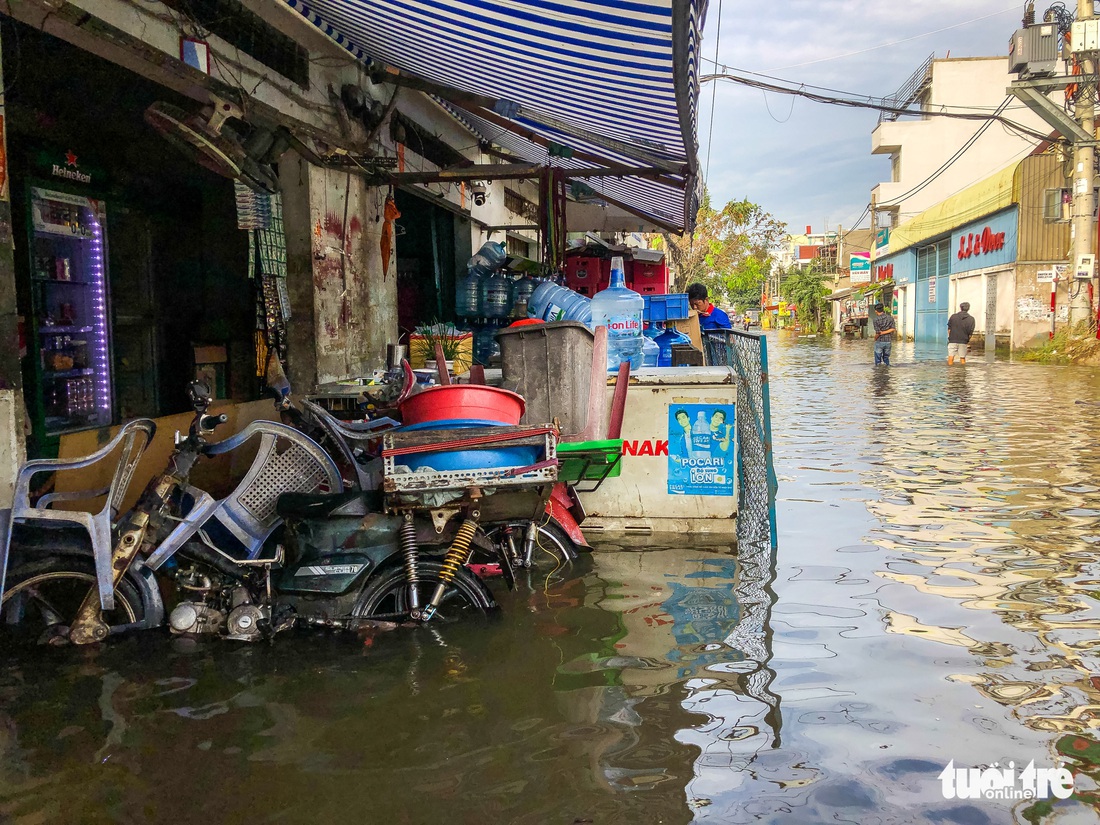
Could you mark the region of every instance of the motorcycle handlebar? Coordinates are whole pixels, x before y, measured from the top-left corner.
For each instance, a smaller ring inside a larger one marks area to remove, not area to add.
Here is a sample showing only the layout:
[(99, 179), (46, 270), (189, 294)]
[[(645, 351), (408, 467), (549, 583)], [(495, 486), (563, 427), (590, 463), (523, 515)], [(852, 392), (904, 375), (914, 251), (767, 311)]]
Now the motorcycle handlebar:
[(200, 428), (204, 431), (213, 431), (216, 426), (226, 423), (229, 418), (225, 413), (218, 415), (202, 415), (199, 422)]

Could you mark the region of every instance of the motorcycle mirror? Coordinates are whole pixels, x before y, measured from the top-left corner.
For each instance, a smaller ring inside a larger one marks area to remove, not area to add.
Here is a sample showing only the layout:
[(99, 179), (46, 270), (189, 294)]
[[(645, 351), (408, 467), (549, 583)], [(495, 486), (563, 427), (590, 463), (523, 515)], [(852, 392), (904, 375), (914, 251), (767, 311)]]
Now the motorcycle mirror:
[(203, 411), (211, 404), (212, 400), (209, 387), (203, 381), (196, 381), (191, 383), (189, 390), (190, 399), (194, 408), (198, 411)]

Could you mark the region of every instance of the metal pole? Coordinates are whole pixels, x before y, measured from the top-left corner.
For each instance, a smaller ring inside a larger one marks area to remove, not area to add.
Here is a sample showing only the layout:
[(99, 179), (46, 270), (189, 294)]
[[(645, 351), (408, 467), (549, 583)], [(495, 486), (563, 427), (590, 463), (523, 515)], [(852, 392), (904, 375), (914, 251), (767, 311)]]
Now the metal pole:
[[(1092, 237), (1094, 203), (1093, 188), (1095, 149), (1093, 145), (1076, 141), (1074, 155), (1074, 173), (1073, 258), (1070, 262), (1073, 275), (1070, 293), (1069, 322), (1073, 324), (1091, 319), (1091, 303), (1085, 281), (1076, 279), (1078, 260), (1091, 254), (1093, 248)], [(1076, 104), (1076, 116), (1081, 127), (1090, 137), (1095, 135), (1095, 102), (1096, 84), (1093, 76), (1095, 65), (1093, 60), (1082, 55), (1082, 69), (1080, 90)], [(1094, 0), (1077, 0), (1077, 21), (1094, 19)]]

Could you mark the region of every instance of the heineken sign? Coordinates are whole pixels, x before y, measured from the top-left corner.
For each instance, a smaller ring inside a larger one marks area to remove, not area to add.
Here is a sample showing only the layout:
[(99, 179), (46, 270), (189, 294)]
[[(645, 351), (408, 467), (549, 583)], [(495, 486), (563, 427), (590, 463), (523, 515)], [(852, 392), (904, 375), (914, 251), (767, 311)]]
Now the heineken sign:
[(35, 165), (41, 174), (57, 180), (61, 180), (83, 185), (88, 185), (94, 182), (102, 183), (103, 176), (99, 170), (90, 168), (87, 164), (81, 164), (78, 155), (71, 149), (63, 151), (51, 150), (45, 150), (38, 153), (35, 159)]
[(78, 158), (71, 150), (67, 150), (63, 164), (56, 163), (52, 164), (52, 172), (53, 176), (86, 184), (91, 182), (92, 178), (91, 175), (80, 170), (77, 164)]

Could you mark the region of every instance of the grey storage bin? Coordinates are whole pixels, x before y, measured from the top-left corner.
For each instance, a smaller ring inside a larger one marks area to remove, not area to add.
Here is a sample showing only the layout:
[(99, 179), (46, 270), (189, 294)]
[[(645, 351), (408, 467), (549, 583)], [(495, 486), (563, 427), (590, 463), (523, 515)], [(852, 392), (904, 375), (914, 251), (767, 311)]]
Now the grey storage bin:
[(569, 320), (501, 329), (497, 334), (501, 352), (502, 387), (520, 394), (526, 401), (526, 411), (521, 424), (545, 424), (557, 418), (563, 434), (577, 433), (585, 429), (590, 387), (594, 335), (583, 323)]

